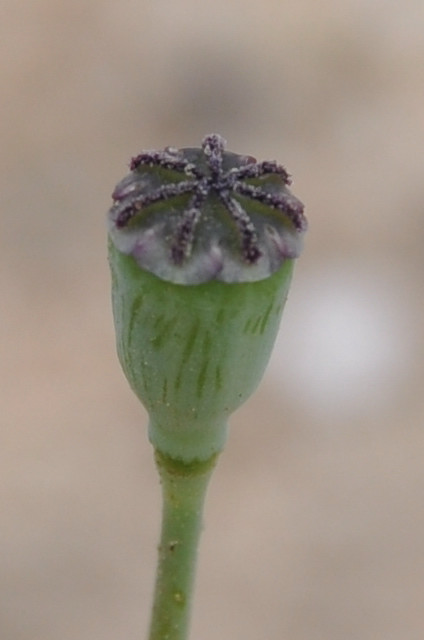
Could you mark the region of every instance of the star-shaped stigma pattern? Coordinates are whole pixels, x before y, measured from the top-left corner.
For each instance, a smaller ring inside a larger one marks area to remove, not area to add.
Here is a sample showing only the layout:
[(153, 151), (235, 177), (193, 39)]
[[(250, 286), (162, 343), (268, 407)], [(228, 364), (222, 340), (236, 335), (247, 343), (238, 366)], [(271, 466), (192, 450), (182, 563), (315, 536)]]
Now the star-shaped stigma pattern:
[[(205, 203), (212, 197), (222, 205), (229, 218), (238, 238), (241, 255), (245, 264), (254, 265), (261, 259), (263, 252), (258, 231), (249, 212), (248, 202), (252, 201), (271, 208), (276, 216), (287, 221), (295, 233), (300, 234), (306, 230), (306, 220), (304, 216), (302, 203), (285, 188), (291, 182), (285, 168), (273, 161), (256, 162), (254, 157), (225, 153), (225, 140), (216, 133), (204, 137), (200, 150), (167, 148), (160, 151), (144, 152), (133, 158), (130, 165), (132, 173), (117, 186), (113, 194), (114, 204), (111, 210), (111, 220), (117, 230), (126, 230), (140, 215), (141, 220), (151, 205), (167, 201), (170, 205), (170, 215), (178, 216), (169, 242), (170, 258), (176, 266), (181, 265), (191, 256)], [(168, 180), (159, 181), (154, 186), (142, 176), (155, 169), (167, 171)], [(274, 188), (267, 178), (278, 175), (278, 187)]]

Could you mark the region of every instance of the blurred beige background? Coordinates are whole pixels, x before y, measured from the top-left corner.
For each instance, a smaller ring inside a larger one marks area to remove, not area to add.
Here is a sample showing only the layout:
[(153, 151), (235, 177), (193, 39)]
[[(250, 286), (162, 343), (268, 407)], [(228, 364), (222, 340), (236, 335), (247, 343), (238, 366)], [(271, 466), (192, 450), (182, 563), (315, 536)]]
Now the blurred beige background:
[(227, 138), (229, 150), (283, 162), (294, 176), (293, 191), (306, 203), (310, 229), (268, 374), (256, 396), (233, 419), (230, 440), (210, 489), (200, 562), (192, 632), (192, 640), (420, 640), (424, 635), (424, 393), (423, 293), (424, 17), (422, 2), (277, 0), (147, 1), (76, 0), (69, 2), (3, 0), (0, 27), (1, 118), (1, 259), (0, 634), (2, 640), (135, 640), (144, 636), (148, 621), (159, 520), (159, 488), (146, 435), (146, 416), (128, 389), (115, 357), (105, 248), (105, 216), (114, 184), (126, 173), (129, 158), (144, 148), (198, 145), (204, 133), (219, 132)]

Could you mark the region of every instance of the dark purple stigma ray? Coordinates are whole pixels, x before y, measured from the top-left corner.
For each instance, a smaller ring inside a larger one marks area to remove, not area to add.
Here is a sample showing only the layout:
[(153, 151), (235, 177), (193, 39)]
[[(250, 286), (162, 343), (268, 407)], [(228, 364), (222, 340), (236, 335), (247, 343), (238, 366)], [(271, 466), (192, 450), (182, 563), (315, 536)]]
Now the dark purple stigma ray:
[(287, 186), (291, 183), (290, 176), (284, 167), (278, 164), (274, 161), (266, 161), (259, 163), (251, 163), (239, 168), (234, 168), (229, 172), (238, 180), (253, 178), (258, 178), (267, 175), (279, 175)]
[(215, 182), (222, 174), (222, 169), (223, 155), (225, 147), (225, 142), (223, 138), (216, 134), (212, 134), (205, 137), (202, 143), (202, 148), (207, 160), (209, 168), (210, 169), (213, 182)]
[(137, 169), (141, 166), (159, 166), (163, 168), (171, 169), (178, 171), (184, 172), (189, 163), (187, 159), (183, 158), (177, 150), (165, 149), (166, 150), (156, 151), (144, 152), (132, 158), (130, 164), (130, 169), (133, 171)]
[(239, 202), (230, 197), (228, 193), (222, 192), (219, 195), (222, 202), (228, 211), (237, 228), (239, 234), (241, 238), (241, 243), (242, 255), (246, 262), (253, 264), (260, 258), (262, 254), (259, 248), (257, 235), (254, 226), (245, 210), (242, 207)]
[(236, 182), (234, 186), (234, 190), (241, 195), (251, 198), (261, 203), (265, 204), (283, 212), (291, 220), (297, 231), (301, 232), (306, 230), (307, 223), (303, 214), (304, 208), (302, 203), (289, 193), (279, 193), (277, 194), (264, 192), (260, 187), (245, 184), (241, 182)]
[(181, 264), (191, 253), (193, 245), (195, 233), (195, 229), (201, 217), (201, 208), (208, 194), (207, 189), (203, 190), (199, 188), (191, 200), (187, 208), (180, 217), (176, 230), (176, 233), (171, 246), (171, 253), (174, 263)]
[(200, 209), (196, 208), (190, 208), (185, 210), (178, 224), (177, 230), (171, 246), (171, 254), (173, 262), (178, 265), (182, 264), (186, 258), (190, 256), (192, 250), (196, 225), (200, 219), (201, 213)]
[(189, 193), (193, 190), (194, 185), (193, 181), (183, 181), (183, 182), (167, 184), (162, 186), (151, 193), (146, 193), (137, 195), (130, 199), (126, 199), (121, 203), (115, 205), (114, 217), (116, 228), (123, 228), (128, 225), (131, 219), (136, 215), (144, 208), (154, 203)]

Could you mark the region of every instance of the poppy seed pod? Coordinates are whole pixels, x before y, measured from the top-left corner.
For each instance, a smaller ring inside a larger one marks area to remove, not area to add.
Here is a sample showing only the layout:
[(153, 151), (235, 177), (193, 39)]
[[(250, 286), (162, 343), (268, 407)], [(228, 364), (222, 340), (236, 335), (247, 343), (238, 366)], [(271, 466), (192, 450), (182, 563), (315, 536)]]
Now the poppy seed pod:
[(287, 190), (288, 176), (283, 167), (273, 162), (256, 163), (254, 158), (225, 152), (223, 139), (218, 134), (205, 137), (200, 149), (172, 149), (142, 153), (131, 161), (131, 173), (118, 184), (113, 194), (114, 203), (108, 214), (109, 258), (112, 275), (112, 299), (119, 359), (130, 385), (149, 413), (149, 436), (154, 447), (163, 454), (188, 463), (209, 458), (221, 450), (225, 442), (228, 416), (250, 396), (260, 381), (272, 350), (290, 283), (294, 260), (300, 253), (306, 225), (302, 204)]

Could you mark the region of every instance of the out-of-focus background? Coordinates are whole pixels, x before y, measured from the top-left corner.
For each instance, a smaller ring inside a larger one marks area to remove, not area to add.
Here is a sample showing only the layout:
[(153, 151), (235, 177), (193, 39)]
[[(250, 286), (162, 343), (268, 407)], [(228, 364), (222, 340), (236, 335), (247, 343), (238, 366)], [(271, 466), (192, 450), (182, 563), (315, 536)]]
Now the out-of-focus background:
[(146, 434), (146, 416), (129, 390), (115, 357), (105, 245), (105, 216), (114, 184), (127, 172), (127, 160), (144, 148), (198, 145), (205, 133), (221, 132), (232, 151), (282, 161), (294, 176), (293, 190), (306, 204), (310, 227), (270, 368), (258, 393), (232, 420), (231, 437), (210, 489), (200, 558), (192, 639), (421, 640), (424, 634), (424, 393), (423, 303), (424, 17), (422, 2), (278, 0), (146, 1), (77, 0), (66, 2), (4, 0), (0, 25), (2, 208), (1, 232), (0, 633), (2, 640), (135, 640), (143, 636), (148, 622), (160, 513), (159, 487)]

